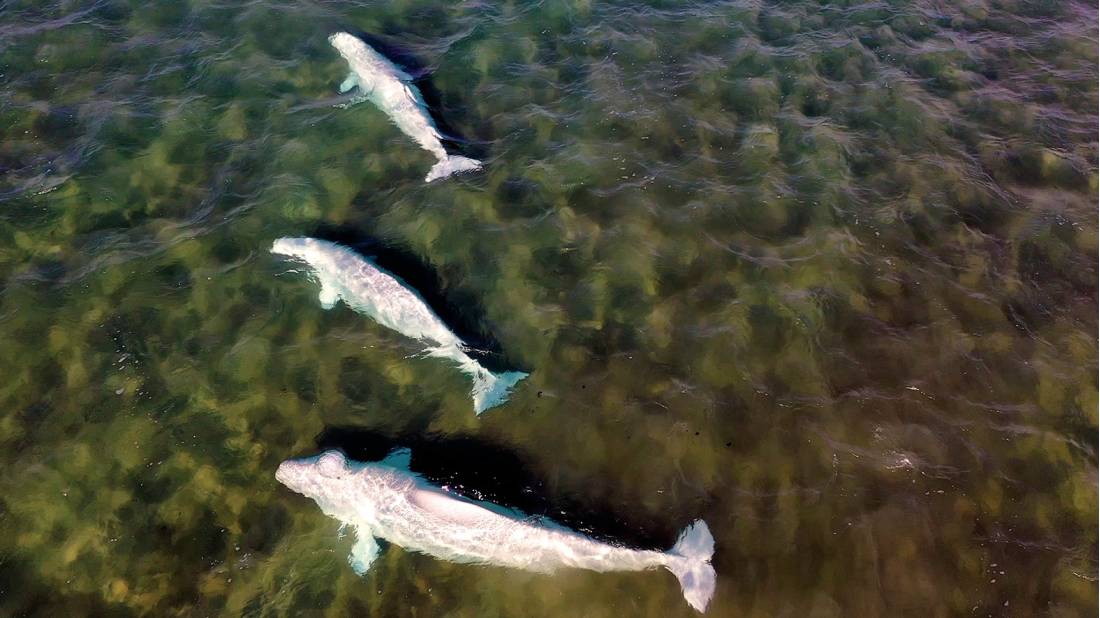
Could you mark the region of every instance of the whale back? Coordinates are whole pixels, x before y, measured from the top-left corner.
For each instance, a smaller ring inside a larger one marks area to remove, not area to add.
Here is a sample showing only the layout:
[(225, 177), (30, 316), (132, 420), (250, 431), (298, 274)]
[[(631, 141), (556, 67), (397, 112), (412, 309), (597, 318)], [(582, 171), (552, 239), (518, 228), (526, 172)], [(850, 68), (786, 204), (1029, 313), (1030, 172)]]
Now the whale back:
[(457, 525), (473, 528), (482, 527), (488, 524), (499, 522), (504, 515), (496, 513), (489, 509), (465, 500), (428, 489), (417, 489), (410, 493), (409, 500), (414, 506), (430, 514)]

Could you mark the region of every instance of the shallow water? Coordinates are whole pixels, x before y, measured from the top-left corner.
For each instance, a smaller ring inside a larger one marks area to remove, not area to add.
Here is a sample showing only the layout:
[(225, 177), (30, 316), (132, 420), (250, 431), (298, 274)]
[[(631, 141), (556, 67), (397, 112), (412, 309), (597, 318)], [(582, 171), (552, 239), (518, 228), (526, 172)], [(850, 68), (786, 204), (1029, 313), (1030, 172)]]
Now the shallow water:
[[(555, 518), (599, 537), (663, 549), (697, 516), (716, 532), (718, 587), (709, 615), (1097, 615), (1097, 11), (1091, 3), (1054, 1), (706, 2), (391, 3), (55, 0), (0, 4), (0, 615), (358, 615), (551, 616), (692, 615), (668, 573), (542, 575), (451, 564), (389, 546), (365, 579), (344, 561), (352, 543), (313, 503), (276, 484), (278, 462), (334, 445), (366, 459), (399, 444), (414, 445), (413, 468), (441, 483)], [(267, 251), (277, 236), (327, 234), (405, 266), (449, 317), (499, 364), (532, 372), (507, 404), (475, 419), (463, 375), (344, 307), (323, 311), (308, 277)], [(457, 152), (485, 160), (485, 172), (427, 185), (421, 181), (433, 161), (370, 105), (336, 109), (345, 66), (325, 40), (337, 28), (359, 32), (412, 71)]]

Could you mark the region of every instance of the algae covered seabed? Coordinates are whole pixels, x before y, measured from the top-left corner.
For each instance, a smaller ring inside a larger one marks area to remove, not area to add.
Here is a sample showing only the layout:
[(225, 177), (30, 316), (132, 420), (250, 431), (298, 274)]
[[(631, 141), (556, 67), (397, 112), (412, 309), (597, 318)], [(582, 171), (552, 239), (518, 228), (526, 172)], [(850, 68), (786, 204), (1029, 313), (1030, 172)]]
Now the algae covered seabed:
[[(389, 546), (364, 579), (345, 563), (354, 537), (272, 477), (278, 463), (331, 445), (379, 457), (392, 444), (414, 444), (413, 468), (441, 482), (550, 516), (595, 535), (647, 547), (668, 547), (681, 527), (701, 516), (716, 534), (718, 585), (710, 616), (1023, 615), (1089, 616), (1097, 613), (1097, 13), (1094, 3), (1045, 0), (830, 2), (286, 2), (12, 0), (0, 2), (0, 615), (691, 616), (671, 574), (567, 571), (553, 576), (447, 563)], [(507, 404), (474, 418), (467, 380), (450, 366), (344, 307), (322, 310), (313, 281), (267, 250), (278, 236), (324, 233), (371, 251), (396, 251), (437, 285), (439, 300), (501, 366), (531, 371)], [(456, 151), (485, 161), (485, 172), (427, 185), (421, 181), (433, 161), (373, 107), (333, 108), (346, 67), (325, 39), (338, 28), (362, 34), (413, 72)]]

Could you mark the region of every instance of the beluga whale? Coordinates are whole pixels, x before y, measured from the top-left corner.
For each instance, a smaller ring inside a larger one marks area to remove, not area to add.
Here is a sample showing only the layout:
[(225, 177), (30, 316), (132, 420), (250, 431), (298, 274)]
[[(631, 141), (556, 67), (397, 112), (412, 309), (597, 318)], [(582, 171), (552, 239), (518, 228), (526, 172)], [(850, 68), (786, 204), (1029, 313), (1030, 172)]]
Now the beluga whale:
[(579, 568), (597, 571), (637, 571), (664, 567), (678, 578), (686, 602), (698, 612), (704, 612), (715, 590), (716, 574), (710, 563), (715, 542), (705, 522), (697, 520), (682, 531), (677, 542), (666, 552), (632, 549), (600, 542), (548, 521), (531, 518), (490, 503), (470, 500), (432, 485), (408, 468), (411, 455), (408, 449), (398, 449), (381, 462), (369, 463), (349, 461), (340, 451), (328, 451), (311, 458), (284, 461), (277, 469), (276, 479), (290, 489), (314, 500), (325, 514), (352, 528), (357, 536), (348, 560), (355, 573), (365, 574), (380, 552), (376, 537), (407, 549), (452, 562), (510, 567), (538, 573), (551, 573), (564, 568)]
[(451, 360), (473, 380), (472, 397), (476, 414), (503, 403), (514, 385), (529, 374), (522, 372), (493, 373), (469, 356), (465, 343), (449, 329), (420, 296), (400, 279), (349, 248), (327, 241), (311, 238), (280, 238), (274, 242), (271, 252), (306, 263), (320, 284), (319, 300), (323, 308), (330, 309), (341, 299), (347, 306), (380, 324), (405, 336), (424, 343), (427, 355)]
[(353, 104), (369, 100), (390, 117), (396, 126), (424, 149), (435, 155), (438, 161), (428, 173), (424, 181), (429, 182), (461, 172), (478, 170), (482, 167), (479, 161), (457, 155), (449, 155), (443, 146), (442, 136), (431, 117), (421, 94), (412, 81), (412, 77), (398, 67), (359, 38), (345, 32), (339, 32), (329, 36), (329, 42), (349, 64), (350, 72), (339, 88), (341, 94), (357, 88), (357, 96), (351, 100)]

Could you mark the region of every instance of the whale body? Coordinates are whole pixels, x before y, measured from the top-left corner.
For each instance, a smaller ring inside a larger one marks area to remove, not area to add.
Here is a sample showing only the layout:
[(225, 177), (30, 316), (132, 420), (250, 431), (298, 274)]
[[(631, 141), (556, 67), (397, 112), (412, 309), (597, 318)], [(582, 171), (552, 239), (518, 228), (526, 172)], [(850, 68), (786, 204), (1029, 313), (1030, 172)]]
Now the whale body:
[(329, 36), (329, 42), (349, 64), (350, 72), (339, 88), (342, 93), (358, 88), (358, 95), (352, 102), (371, 101), (392, 119), (395, 125), (424, 149), (435, 155), (438, 161), (430, 170), (425, 179), (426, 183), (458, 172), (479, 170), (482, 165), (476, 160), (456, 155), (449, 155), (443, 147), (441, 135), (427, 111), (423, 98), (409, 75), (357, 37), (343, 31)]
[(420, 296), (399, 279), (350, 249), (331, 242), (310, 238), (281, 238), (274, 242), (271, 252), (299, 260), (308, 265), (321, 286), (319, 300), (324, 309), (332, 308), (339, 299), (354, 310), (367, 316), (384, 326), (425, 344), (428, 355), (449, 359), (473, 379), (472, 397), (477, 414), (504, 402), (513, 386), (528, 375), (523, 372), (493, 373), (483, 367), (466, 353), (466, 346), (434, 313)]
[(467, 499), (427, 483), (422, 477), (408, 470), (410, 452), (401, 448), (379, 463), (351, 462), (336, 450), (311, 458), (285, 461), (277, 468), (276, 479), (288, 488), (314, 500), (325, 514), (354, 529), (357, 538), (348, 561), (357, 573), (363, 575), (380, 552), (376, 537), (410, 550), (453, 562), (509, 567), (547, 574), (562, 568), (581, 568), (596, 571), (635, 571), (664, 567), (678, 578), (686, 601), (699, 612), (704, 612), (715, 590), (716, 576), (710, 562), (715, 541), (703, 520), (698, 520), (685, 529), (672, 549), (666, 552), (631, 549), (598, 542), (579, 533), (496, 506)]

